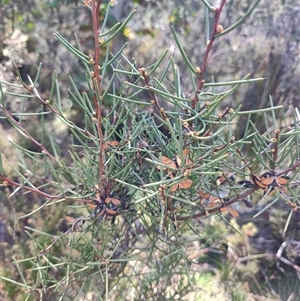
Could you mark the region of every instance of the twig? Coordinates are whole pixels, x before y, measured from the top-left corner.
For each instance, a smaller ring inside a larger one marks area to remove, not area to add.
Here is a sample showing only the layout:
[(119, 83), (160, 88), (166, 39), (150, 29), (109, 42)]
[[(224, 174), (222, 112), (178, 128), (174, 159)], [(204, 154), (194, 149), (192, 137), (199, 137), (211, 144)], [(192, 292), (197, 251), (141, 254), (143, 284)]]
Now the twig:
[(58, 240), (64, 236), (65, 236), (70, 233), (76, 232), (76, 228), (79, 223), (86, 220), (88, 220), (92, 217), (88, 216), (90, 217), (83, 217), (77, 218), (69, 229), (60, 235), (59, 236), (55, 236), (52, 243), (50, 245), (43, 249), (39, 252), (39, 256), (42, 256), (47, 252), (55, 245)]
[(0, 104), (0, 108), (5, 114), (8, 118), (10, 122), (14, 125), (31, 141), (42, 150), (42, 153), (48, 156), (50, 160), (55, 160), (55, 158), (43, 145), (43, 144), (34, 139), (22, 125), (14, 119), (12, 115)]
[(99, 186), (100, 190), (103, 188), (102, 181), (104, 174), (104, 166), (103, 159), (104, 145), (102, 127), (102, 109), (101, 105), (102, 101), (101, 96), (101, 78), (99, 72), (100, 53), (99, 36), (99, 21), (100, 7), (102, 0), (92, 0), (91, 13), (92, 11), (92, 18), (95, 48), (94, 51), (94, 71), (93, 78), (94, 98), (94, 104), (96, 112), (97, 125), (97, 129), (100, 149), (99, 150)]
[[(282, 258), (282, 254), (284, 250), (288, 244), (287, 240), (286, 242), (285, 240), (281, 245), (276, 254), (276, 259), (290, 266), (296, 270), (296, 271), (300, 273), (300, 267), (289, 260), (283, 257)], [(277, 262), (277, 268), (279, 268), (279, 262)]]
[[(222, 207), (219, 208), (221, 208), (230, 206), (232, 204), (244, 199), (246, 197), (251, 194), (255, 191), (259, 189), (260, 188), (251, 188), (253, 189), (246, 190), (246, 191), (242, 193), (237, 195), (224, 203)], [(197, 213), (195, 214), (191, 217), (190, 215), (188, 216), (177, 217), (177, 220), (181, 220), (185, 221), (191, 219), (201, 217), (203, 217), (207, 215), (206, 212), (200, 212), (202, 213)], [(218, 212), (217, 210), (216, 212)]]
[[(35, 86), (31, 85), (27, 85), (22, 79), (19, 74), (19, 76), (18, 77), (21, 83), (26, 90), (32, 95), (33, 95), (45, 106), (53, 113), (57, 116), (60, 117), (61, 117), (61, 113), (52, 106), (50, 104), (49, 100), (47, 100), (43, 99), (37, 90)], [(77, 130), (86, 135), (90, 137), (95, 139), (95, 136), (92, 134), (86, 129), (82, 129), (78, 127), (76, 127)], [(5, 110), (3, 106), (3, 105), (0, 104), (0, 108), (4, 111), (8, 118), (10, 119), (13, 123), (14, 119), (11, 114), (7, 114), (8, 111)], [(12, 63), (18, 74), (18, 67), (13, 60)], [(72, 127), (74, 125), (70, 122), (68, 122), (68, 126)]]
[(234, 274), (238, 265), (246, 261), (255, 260), (267, 257), (269, 255), (265, 254), (259, 254), (255, 255), (252, 255), (239, 258), (241, 257), (239, 257), (236, 261), (233, 268), (232, 269), (230, 273), (230, 275), (232, 278)]
[(166, 116), (164, 108), (161, 107), (157, 99), (156, 95), (152, 89), (151, 90), (151, 86), (149, 82), (147, 73), (144, 68), (140, 68), (139, 71), (141, 74), (143, 78), (147, 88), (151, 96), (151, 102), (157, 109), (159, 113), (163, 119), (163, 120), (167, 121), (167, 116)]
[(270, 290), (273, 295), (276, 296), (276, 292), (273, 287), (269, 279), (269, 278), (266, 273), (264, 268), (261, 268), (261, 272), (263, 275), (265, 279), (266, 283)]
[(299, 166), (300, 168), (300, 159), (297, 163), (285, 170), (281, 172), (275, 174), (278, 176), (280, 176), (284, 174), (287, 174), (288, 172), (296, 170)]
[[(216, 121), (220, 121), (230, 112), (231, 108), (229, 107), (227, 107), (223, 114), (220, 114), (220, 117), (219, 115)], [(210, 134), (213, 130), (218, 124), (216, 124), (212, 125), (204, 134), (203, 137), (206, 137), (210, 135)]]
[(215, 13), (215, 17), (212, 31), (211, 36), (206, 49), (203, 61), (202, 62), (201, 67), (199, 71), (198, 85), (196, 93), (192, 100), (192, 108), (195, 109), (196, 107), (197, 102), (199, 101), (198, 96), (204, 84), (204, 82), (203, 78), (207, 63), (207, 60), (210, 52), (212, 48), (213, 43), (215, 39), (215, 36), (217, 32), (217, 27), (219, 24), (219, 20), (221, 12), (226, 2), (226, 0), (222, 0), (220, 5), (219, 8), (215, 7), (214, 9)]
[(52, 199), (60, 199), (62, 198), (61, 194), (60, 196), (56, 196), (50, 195), (36, 188), (29, 187), (19, 183), (15, 182), (7, 177), (0, 173), (0, 179), (4, 181), (5, 182), (1, 185), (9, 186), (9, 185), (17, 187), (23, 188), (26, 190), (39, 195)]

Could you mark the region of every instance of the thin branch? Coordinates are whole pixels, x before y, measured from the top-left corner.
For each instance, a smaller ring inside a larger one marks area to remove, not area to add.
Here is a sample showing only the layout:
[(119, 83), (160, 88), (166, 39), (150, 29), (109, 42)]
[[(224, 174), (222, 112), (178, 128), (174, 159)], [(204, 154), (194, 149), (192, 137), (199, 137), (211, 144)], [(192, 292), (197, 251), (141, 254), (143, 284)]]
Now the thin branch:
[(283, 257), (282, 258), (282, 254), (284, 250), (287, 245), (287, 243), (285, 240), (281, 245), (276, 254), (276, 259), (286, 264), (287, 265), (291, 266), (293, 268), (298, 272), (300, 272), (300, 266), (299, 266), (295, 264), (289, 260)]
[(286, 174), (291, 171), (295, 171), (299, 166), (300, 168), (300, 159), (298, 162), (289, 168), (281, 172), (275, 174), (278, 176), (282, 176), (280, 175)]
[[(229, 107), (227, 107), (223, 114), (222, 114), (219, 116), (218, 117), (216, 120), (216, 121), (220, 121), (230, 112), (231, 108)], [(218, 124), (214, 124), (204, 133), (203, 137), (206, 137), (210, 136), (210, 135), (213, 130)]]
[[(228, 207), (232, 204), (244, 199), (246, 197), (254, 192), (260, 188), (251, 188), (253, 189), (246, 190), (246, 191), (242, 193), (237, 195), (224, 203), (223, 204), (219, 209), (226, 207)], [(192, 218), (189, 214), (189, 216), (185, 216), (177, 217), (177, 220), (182, 220), (184, 221), (196, 218), (207, 216), (207, 213), (205, 212), (200, 212), (202, 213), (197, 213), (192, 216)], [(220, 212), (218, 211), (214, 212), (216, 213)]]
[[(46, 100), (41, 97), (37, 90), (35, 86), (29, 86), (24, 82), (20, 76), (18, 76), (19, 79), (24, 88), (32, 95), (36, 96), (38, 100), (52, 112), (57, 116), (61, 118), (62, 114), (54, 108), (50, 104), (49, 100)], [(77, 130), (86, 135), (93, 138), (97, 138), (92, 134), (86, 129), (82, 129), (78, 127), (76, 127)], [(12, 61), (12, 63), (18, 74), (19, 67), (16, 65), (14, 61)], [(72, 127), (73, 125), (71, 124), (73, 123), (68, 121), (68, 126)], [(0, 108), (4, 111), (4, 107), (0, 104)], [(6, 115), (10, 118), (8, 115), (8, 114)], [(10, 119), (13, 121), (14, 117), (13, 119)]]
[(206, 49), (203, 61), (202, 62), (199, 74), (198, 83), (198, 87), (195, 95), (192, 100), (192, 107), (194, 110), (199, 99), (198, 98), (198, 94), (200, 93), (203, 86), (205, 82), (203, 79), (204, 74), (206, 69), (207, 61), (210, 52), (217, 33), (217, 27), (219, 24), (219, 19), (223, 8), (226, 2), (226, 0), (222, 0), (220, 5), (219, 8), (215, 7), (214, 9), (215, 13), (215, 17), (212, 31), (211, 36)]
[(91, 10), (92, 14), (92, 18), (95, 48), (94, 51), (94, 63), (95, 61), (94, 68), (93, 80), (94, 94), (94, 104), (96, 112), (97, 126), (98, 135), (99, 139), (99, 147), (100, 145), (99, 154), (99, 188), (101, 191), (103, 184), (102, 186), (102, 181), (104, 174), (104, 166), (103, 159), (104, 145), (102, 127), (102, 105), (101, 107), (102, 102), (101, 79), (99, 71), (100, 69), (100, 58), (99, 29), (99, 21), (100, 7), (102, 0), (93, 0)]
[(22, 125), (14, 119), (14, 118), (0, 103), (0, 108), (5, 114), (8, 118), (11, 123), (18, 129), (31, 141), (37, 146), (38, 146), (45, 155), (47, 155), (50, 160), (55, 160), (55, 158), (43, 145), (43, 144), (34, 139)]
[(1, 184), (5, 186), (10, 186), (19, 187), (36, 194), (38, 195), (52, 199), (60, 199), (62, 198), (61, 194), (60, 196), (55, 195), (57, 196), (50, 195), (36, 188), (29, 187), (22, 184), (16, 182), (7, 177), (0, 173), (0, 179), (3, 180), (4, 183)]
[(167, 117), (165, 113), (164, 108), (161, 107), (157, 99), (156, 95), (152, 89), (151, 90), (151, 86), (148, 80), (148, 75), (144, 68), (140, 68), (139, 71), (141, 74), (148, 90), (151, 96), (151, 102), (157, 109), (159, 113), (163, 119), (163, 120), (167, 121)]

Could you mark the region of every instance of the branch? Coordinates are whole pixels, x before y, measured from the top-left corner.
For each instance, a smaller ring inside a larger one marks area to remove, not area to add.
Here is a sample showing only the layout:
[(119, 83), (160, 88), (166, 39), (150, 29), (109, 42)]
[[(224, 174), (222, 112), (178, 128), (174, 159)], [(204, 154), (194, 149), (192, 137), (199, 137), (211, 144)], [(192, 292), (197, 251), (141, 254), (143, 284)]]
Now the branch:
[(63, 197), (61, 196), (56, 196), (50, 195), (36, 188), (29, 187), (22, 184), (16, 182), (8, 178), (1, 173), (0, 174), (0, 179), (3, 180), (3, 186), (12, 186), (16, 187), (23, 188), (26, 190), (36, 194), (39, 195), (52, 199), (60, 199)]
[[(246, 197), (254, 192), (259, 189), (258, 186), (257, 188), (253, 188), (242, 193), (237, 195), (224, 203), (223, 202), (223, 206), (220, 206), (218, 209), (219, 209), (230, 206), (232, 204), (244, 199)], [(207, 213), (205, 212), (200, 212), (202, 213), (198, 213), (194, 214), (191, 218), (190, 214), (189, 216), (184, 216), (176, 217), (177, 220), (181, 220), (185, 221), (191, 219), (207, 216)], [(217, 211), (213, 213), (217, 213), (221, 211), (218, 210)]]
[(0, 108), (5, 114), (8, 118), (11, 123), (18, 129), (31, 141), (37, 146), (40, 148), (43, 154), (47, 155), (50, 160), (55, 160), (55, 158), (43, 145), (43, 144), (34, 139), (22, 125), (14, 119), (14, 117), (4, 108), (2, 104), (0, 104)]
[(150, 84), (148, 80), (148, 75), (144, 68), (140, 68), (138, 71), (140, 72), (146, 85), (146, 87), (148, 90), (151, 96), (151, 102), (157, 109), (159, 113), (163, 119), (163, 120), (167, 121), (167, 117), (165, 113), (164, 108), (161, 107), (157, 99), (156, 95), (152, 89), (151, 88)]
[(222, 10), (226, 2), (226, 0), (222, 0), (221, 4), (220, 4), (219, 8), (215, 7), (214, 9), (215, 13), (215, 17), (214, 21), (213, 28), (210, 39), (207, 46), (203, 61), (202, 62), (201, 67), (199, 71), (198, 86), (196, 93), (192, 100), (192, 108), (195, 109), (196, 105), (199, 100), (198, 98), (198, 94), (200, 93), (205, 81), (203, 79), (204, 74), (206, 69), (207, 61), (210, 52), (212, 48), (213, 43), (215, 39), (216, 34), (218, 33), (217, 30), (219, 24), (219, 20), (221, 13)]
[(104, 149), (104, 145), (102, 127), (102, 106), (101, 108), (102, 101), (101, 82), (101, 78), (99, 73), (100, 67), (99, 62), (100, 64), (100, 54), (99, 31), (99, 21), (100, 7), (102, 0), (92, 0), (91, 13), (92, 11), (92, 18), (95, 48), (94, 51), (94, 68), (93, 77), (94, 99), (94, 104), (96, 112), (97, 126), (98, 135), (100, 148), (99, 151), (99, 189), (102, 189), (102, 181), (104, 174), (103, 153)]

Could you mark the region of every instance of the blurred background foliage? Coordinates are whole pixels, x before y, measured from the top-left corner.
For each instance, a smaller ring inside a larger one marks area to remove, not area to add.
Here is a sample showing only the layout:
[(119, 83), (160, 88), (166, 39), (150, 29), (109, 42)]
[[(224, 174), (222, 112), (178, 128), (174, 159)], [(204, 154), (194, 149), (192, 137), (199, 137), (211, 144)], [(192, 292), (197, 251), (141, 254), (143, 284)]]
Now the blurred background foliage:
[[(166, 300), (166, 286), (169, 300), (176, 300), (176, 285), (180, 286), (181, 294), (187, 296), (186, 300), (205, 300), (212, 298), (223, 300), (286, 300), (291, 294), (300, 295), (299, 279), (291, 268), (285, 275), (279, 275), (275, 268), (274, 255), (282, 243), (282, 232), (289, 212), (284, 205), (278, 205), (253, 221), (252, 216), (262, 208), (257, 207), (242, 214), (232, 226), (247, 237), (246, 241), (234, 230), (218, 223), (202, 223), (194, 229), (203, 234), (204, 240), (187, 250), (187, 258), (196, 258), (197, 263), (188, 267), (194, 272), (196, 287), (191, 287), (184, 273), (176, 263), (187, 264), (172, 245), (165, 246), (153, 256), (154, 260), (144, 270), (132, 260), (126, 268), (125, 273), (145, 273), (138, 284), (130, 279), (118, 285), (126, 287), (129, 283), (149, 293), (143, 300)], [(270, 106), (270, 94), (274, 106), (283, 104), (287, 116), (292, 114), (292, 109), (300, 104), (300, 52), (300, 4), (299, 0), (263, 0), (245, 22), (230, 33), (219, 38), (214, 45), (208, 60), (207, 81), (211, 81), (211, 76), (217, 81), (239, 80), (250, 72), (253, 78), (262, 77), (267, 80), (242, 86), (229, 97), (236, 107), (241, 104), (243, 110), (261, 109)], [(54, 69), (58, 75), (64, 107), (70, 119), (80, 126), (84, 117), (80, 108), (69, 103), (70, 73), (81, 91), (87, 91), (82, 64), (51, 34), (57, 31), (71, 43), (75, 43), (74, 32), (78, 35), (84, 53), (93, 54), (94, 49), (91, 19), (88, 10), (83, 9), (80, 1), (35, 0), (15, 1), (2, 0), (0, 59), (3, 82), (17, 83), (10, 57), (16, 63), (25, 82), (28, 74), (34, 78), (40, 62), (44, 65), (38, 84), (39, 94), (46, 97), (51, 89), (52, 75)], [(112, 10), (108, 27), (123, 19), (137, 6), (136, 16), (125, 27), (122, 34), (115, 39), (110, 50), (115, 54), (125, 42), (129, 42), (123, 53), (134, 61), (138, 69), (156, 62), (158, 55), (170, 46), (174, 53), (174, 60), (184, 75), (188, 70), (176, 47), (169, 24), (173, 24), (193, 65), (197, 66), (202, 59), (206, 43), (204, 6), (198, 1), (119, 1)], [(18, 277), (15, 269), (10, 270), (12, 254), (17, 257), (34, 256), (36, 250), (24, 232), (24, 226), (31, 226), (54, 235), (64, 212), (57, 207), (49, 207), (28, 219), (20, 227), (16, 227), (14, 216), (16, 212), (21, 215), (33, 210), (39, 201), (33, 194), (18, 195), (6, 200), (11, 191), (7, 189), (0, 194), (0, 201), (7, 205), (1, 209), (0, 231), (2, 263), (7, 277)], [(246, 0), (232, 1), (226, 3), (220, 22), (225, 29), (244, 15), (253, 5), (254, 1)], [(68, 156), (64, 149), (65, 139), (69, 138), (68, 131), (51, 115), (47, 115), (49, 130), (59, 138), (62, 154)], [(40, 111), (40, 104), (28, 101), (24, 104), (18, 98), (9, 97), (8, 107), (11, 112), (19, 112), (21, 104), (26, 106), (23, 110)], [(0, 131), (2, 135), (11, 136), (26, 148), (34, 150), (34, 145), (16, 134), (2, 118)], [(6, 300), (23, 300), (21, 292), (13, 284), (5, 283)], [(1, 151), (11, 160), (18, 160), (18, 154), (13, 151), (10, 144), (2, 139)], [(22, 121), (32, 133), (39, 131), (38, 120), (33, 117), (23, 117)], [(300, 215), (295, 213), (293, 227), (287, 233), (294, 241), (298, 240)], [(247, 116), (241, 115), (234, 134), (239, 140), (244, 134)], [(260, 133), (264, 133), (266, 125), (258, 113), (250, 117)], [(188, 97), (193, 90), (189, 78), (181, 78), (182, 93)], [(240, 258), (248, 257), (247, 264), (235, 267), (228, 257), (238, 253)], [(286, 249), (287, 257), (299, 259), (299, 245)], [(52, 237), (41, 242), (45, 248), (51, 243)], [(276, 113), (278, 120), (284, 119), (279, 109)], [(61, 232), (66, 230), (63, 222), (59, 224)], [(78, 245), (78, 251), (84, 255), (84, 248)], [(119, 296), (112, 295), (111, 300), (119, 300)], [(165, 255), (165, 261), (160, 262), (161, 254)], [(57, 254), (63, 250), (57, 245)], [(220, 232), (225, 240), (220, 241)], [(265, 280), (272, 276), (271, 283)], [(255, 256), (264, 253), (265, 257)], [(203, 268), (210, 272), (202, 273)], [(236, 278), (241, 280), (237, 285)], [(266, 296), (270, 299), (259, 299)]]

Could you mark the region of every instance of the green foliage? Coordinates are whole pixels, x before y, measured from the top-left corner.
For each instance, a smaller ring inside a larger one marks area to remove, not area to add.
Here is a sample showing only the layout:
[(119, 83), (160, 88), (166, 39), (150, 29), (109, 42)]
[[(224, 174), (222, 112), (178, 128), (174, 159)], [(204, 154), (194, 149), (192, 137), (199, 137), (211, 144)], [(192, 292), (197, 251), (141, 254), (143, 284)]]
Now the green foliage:
[[(264, 80), (245, 74), (244, 78), (218, 82), (212, 77), (211, 83), (203, 81), (213, 43), (218, 43), (219, 37), (241, 24), (257, 5), (257, 0), (238, 21), (222, 33), (218, 24), (225, 0), (219, 8), (214, 8), (206, 1), (202, 1), (206, 22), (207, 49), (200, 64), (193, 66), (175, 26), (171, 27), (175, 42), (187, 72), (183, 72), (170, 48), (160, 50), (156, 62), (147, 66), (137, 66), (134, 60), (123, 55), (126, 44), (116, 53), (111, 53), (111, 44), (135, 16), (135, 8), (123, 22), (114, 24), (109, 29), (110, 5), (101, 6), (99, 1), (84, 1), (85, 9), (90, 9), (95, 43), (93, 56), (83, 52), (80, 39), (75, 36), (76, 43), (71, 43), (56, 31), (54, 35), (78, 60), (78, 73), (70, 75), (70, 85), (67, 98), (62, 92), (65, 88), (60, 82), (59, 74), (53, 73), (51, 88), (46, 94), (39, 91), (39, 78), (43, 71), (41, 64), (34, 78), (23, 79), (17, 67), (16, 71), (20, 84), (1, 82), (0, 91), (1, 118), (15, 134), (7, 148), (13, 152), (14, 158), (5, 153), (0, 155), (0, 179), (4, 194), (14, 203), (14, 211), (10, 223), (21, 223), (20, 239), (12, 261), (15, 270), (10, 270), (7, 259), (2, 274), (8, 298), (19, 300), (139, 300), (170, 300), (187, 298), (192, 291), (196, 300), (203, 300), (208, 295), (196, 287), (207, 280), (209, 292), (219, 282), (219, 291), (212, 294), (236, 300), (246, 300), (246, 293), (232, 283), (244, 274), (247, 281), (257, 270), (257, 257), (251, 257), (248, 239), (256, 234), (255, 226), (240, 227), (234, 222), (244, 205), (268, 200), (273, 192), (277, 200), (288, 205), (289, 213), (281, 233), (286, 233), (293, 216), (300, 207), (299, 198), (299, 112), (296, 108), (287, 115), (283, 106), (273, 104), (272, 97), (268, 98), (268, 106), (257, 110), (242, 111), (232, 100), (232, 96), (240, 87)], [(234, 139), (238, 117), (247, 115), (244, 134), (240, 139)], [(248, 256), (249, 273), (241, 266), (235, 266), (230, 254), (242, 257)], [(12, 98), (21, 99), (19, 110), (13, 114), (9, 105)], [(260, 132), (252, 118), (254, 114), (265, 124), (266, 132)], [(183, 91), (183, 77), (194, 88), (187, 95)], [(54, 9), (59, 5), (57, 1), (48, 1)], [(263, 214), (268, 207), (262, 207), (255, 216)], [(37, 102), (40, 106), (31, 108), (28, 102)], [(247, 246), (239, 254), (237, 246)], [(208, 18), (213, 12), (214, 16), (213, 25)], [(13, 296), (12, 289), (18, 292), (18, 297)], [(174, 11), (175, 24), (179, 13)], [(81, 78), (85, 78), (83, 90)], [(201, 263), (205, 268), (200, 273)]]

